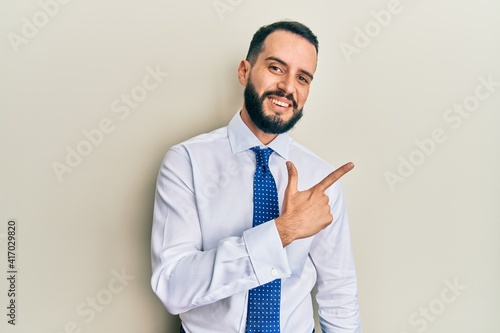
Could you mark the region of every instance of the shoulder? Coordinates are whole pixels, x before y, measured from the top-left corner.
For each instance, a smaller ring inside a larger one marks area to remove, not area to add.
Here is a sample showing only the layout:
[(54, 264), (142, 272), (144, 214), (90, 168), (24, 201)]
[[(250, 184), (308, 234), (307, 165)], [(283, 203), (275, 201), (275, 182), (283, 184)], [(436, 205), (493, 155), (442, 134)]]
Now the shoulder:
[(290, 138), (290, 149), (289, 153), (290, 159), (294, 164), (299, 165), (306, 169), (310, 170), (312, 169), (319, 170), (325, 172), (329, 172), (333, 171), (334, 167), (328, 162), (319, 156), (308, 148), (296, 141), (292, 138)]
[(223, 149), (223, 147), (229, 146), (227, 131), (227, 125), (210, 132), (201, 134), (179, 143), (173, 146), (169, 149), (169, 153), (171, 151), (177, 152), (187, 157), (200, 151), (205, 152), (211, 151), (219, 149)]

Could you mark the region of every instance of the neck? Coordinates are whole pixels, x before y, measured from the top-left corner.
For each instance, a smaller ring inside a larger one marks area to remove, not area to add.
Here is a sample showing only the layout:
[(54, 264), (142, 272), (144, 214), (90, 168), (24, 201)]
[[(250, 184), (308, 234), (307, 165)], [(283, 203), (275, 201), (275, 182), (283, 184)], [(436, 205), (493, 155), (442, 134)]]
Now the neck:
[(277, 137), (277, 134), (272, 134), (264, 132), (255, 126), (255, 125), (251, 119), (244, 105), (243, 106), (240, 114), (242, 119), (245, 124), (258, 139), (265, 145), (267, 145)]

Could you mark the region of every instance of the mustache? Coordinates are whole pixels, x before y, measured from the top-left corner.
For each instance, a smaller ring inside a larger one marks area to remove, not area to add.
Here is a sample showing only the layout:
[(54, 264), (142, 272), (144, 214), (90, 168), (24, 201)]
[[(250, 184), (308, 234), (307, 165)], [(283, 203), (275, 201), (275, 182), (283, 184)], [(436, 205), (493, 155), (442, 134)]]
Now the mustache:
[(275, 95), (279, 97), (283, 97), (288, 99), (292, 104), (294, 108), (295, 109), (299, 108), (298, 107), (297, 103), (294, 98), (292, 94), (286, 95), (285, 94), (283, 91), (279, 90), (275, 91), (269, 91), (264, 93), (261, 98), (261, 102), (263, 102), (265, 98), (266, 98), (271, 95)]

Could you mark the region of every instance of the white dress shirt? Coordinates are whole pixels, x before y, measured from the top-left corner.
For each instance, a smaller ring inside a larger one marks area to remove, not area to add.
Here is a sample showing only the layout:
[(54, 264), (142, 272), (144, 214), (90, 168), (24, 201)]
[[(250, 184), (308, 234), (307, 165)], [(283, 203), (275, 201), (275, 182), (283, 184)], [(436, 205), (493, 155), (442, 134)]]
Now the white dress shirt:
[[(321, 327), (324, 333), (360, 333), (361, 329), (357, 298), (357, 285), (355, 268), (351, 247), (349, 225), (340, 184), (337, 182), (327, 190), (334, 222), (314, 236), (296, 241), (283, 248), (274, 220), (252, 228), (253, 216), (253, 180), (255, 169), (255, 153), (249, 148), (263, 145), (243, 122), (238, 112), (227, 126), (206, 134), (200, 135), (175, 146), (168, 151), (162, 163), (157, 182), (152, 233), (152, 288), (170, 313), (179, 315), (187, 333), (214, 333), (245, 332), (248, 290), (278, 278), (282, 279), (280, 324), (282, 333), (311, 333), (314, 327), (311, 291), (316, 284)], [(309, 189), (332, 171), (333, 167), (296, 142), (286, 134), (280, 134), (268, 146), (275, 151), (270, 157), (269, 165), (276, 182), (281, 210), (285, 188), (288, 182), (287, 160), (293, 161), (298, 171), (298, 190)]]

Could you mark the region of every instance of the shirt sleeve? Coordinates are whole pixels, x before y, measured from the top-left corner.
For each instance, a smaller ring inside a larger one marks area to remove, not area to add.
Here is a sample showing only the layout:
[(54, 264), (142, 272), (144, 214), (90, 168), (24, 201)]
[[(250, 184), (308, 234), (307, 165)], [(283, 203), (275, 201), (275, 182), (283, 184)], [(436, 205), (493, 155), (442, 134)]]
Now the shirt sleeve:
[(351, 244), (349, 224), (342, 193), (340, 183), (336, 183), (330, 189), (330, 203), (334, 220), (332, 224), (316, 235), (311, 247), (310, 254), (318, 274), (316, 299), (318, 304), (318, 312), (323, 333), (361, 333), (361, 326), (357, 295), (357, 280)]
[(152, 258), (152, 273), (151, 284), (154, 291), (170, 313), (178, 314), (203, 305), (210, 304), (238, 293), (245, 292), (254, 287), (291, 274), (285, 251), (282, 246), (273, 220), (245, 231), (242, 235), (222, 239), (214, 249), (203, 250), (202, 229), (199, 222), (192, 168), (188, 154), (181, 148), (168, 150), (158, 176), (155, 196), (151, 244)]

